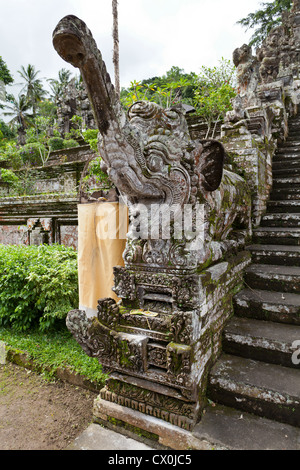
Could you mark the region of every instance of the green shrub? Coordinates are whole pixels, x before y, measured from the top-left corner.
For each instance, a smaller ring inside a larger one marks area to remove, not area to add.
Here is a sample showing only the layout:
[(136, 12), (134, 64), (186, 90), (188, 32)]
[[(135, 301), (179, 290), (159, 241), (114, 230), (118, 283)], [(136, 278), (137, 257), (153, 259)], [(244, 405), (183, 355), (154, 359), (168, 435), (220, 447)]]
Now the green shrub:
[(42, 163), (41, 151), (43, 155), (46, 151), (46, 147), (42, 144), (37, 142), (33, 142), (25, 145), (21, 148), (20, 153), (22, 160), (25, 165), (27, 164), (35, 166), (41, 165), (43, 162)]
[(87, 130), (83, 131), (83, 136), (86, 141), (88, 141), (92, 139), (97, 139), (99, 130), (95, 129), (85, 129)]
[(63, 148), (69, 148), (78, 147), (79, 145), (79, 144), (76, 140), (72, 139), (65, 139), (63, 142)]
[(64, 142), (63, 138), (59, 137), (50, 137), (48, 141), (48, 145), (51, 150), (52, 151), (59, 150), (64, 148)]
[(2, 181), (7, 182), (5, 183), (15, 184), (19, 182), (19, 179), (12, 170), (6, 169), (0, 169), (0, 174)]
[(85, 140), (90, 146), (93, 151), (98, 154), (98, 130), (92, 129), (88, 129), (83, 132), (83, 136)]
[(78, 289), (77, 256), (75, 250), (60, 245), (24, 246), (18, 246), (0, 245), (0, 326), (11, 326), (19, 330), (24, 331), (38, 323), (40, 330), (45, 330), (62, 321), (70, 310), (78, 307)]
[(0, 153), (0, 161), (3, 160), (8, 161), (10, 165), (13, 169), (18, 169), (22, 166), (23, 162), (21, 157), (19, 148), (15, 142), (8, 142), (4, 148), (1, 148)]

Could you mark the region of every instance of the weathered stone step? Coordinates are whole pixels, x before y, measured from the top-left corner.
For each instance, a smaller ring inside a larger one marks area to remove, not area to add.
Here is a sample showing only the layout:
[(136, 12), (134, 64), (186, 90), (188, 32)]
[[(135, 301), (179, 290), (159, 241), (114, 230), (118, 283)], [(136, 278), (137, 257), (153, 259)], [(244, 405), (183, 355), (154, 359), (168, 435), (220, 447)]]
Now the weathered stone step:
[(294, 165), (293, 168), (274, 168), (274, 165), (273, 168), (273, 178), (280, 177), (284, 177), (295, 176), (300, 175), (300, 166), (298, 163), (298, 166)]
[(294, 121), (289, 121), (288, 128), (289, 126), (289, 135), (291, 135), (291, 133), (298, 134), (300, 131), (300, 121), (298, 120)]
[(262, 217), (261, 222), (261, 227), (267, 227), (265, 226), (272, 227), (300, 227), (300, 214), (298, 213), (267, 213)]
[(300, 374), (299, 370), (230, 355), (223, 354), (210, 371), (208, 390), (208, 395), (210, 399), (221, 404), (271, 419), (289, 424), (293, 426), (300, 427)]
[(290, 266), (300, 266), (300, 246), (278, 245), (261, 245), (257, 244), (248, 246), (247, 249), (251, 252), (253, 263), (259, 263), (277, 265), (275, 264)]
[(288, 169), (288, 170), (292, 168), (299, 168), (300, 166), (300, 159), (299, 157), (297, 158), (289, 159), (291, 158), (283, 159), (279, 159), (275, 161), (272, 162), (273, 171), (276, 170)]
[(246, 285), (247, 285), (254, 289), (262, 289), (280, 292), (286, 292), (300, 294), (300, 267), (257, 264), (252, 264), (246, 268), (244, 273)]
[(298, 155), (299, 157), (300, 151), (300, 144), (299, 146), (295, 145), (287, 145), (277, 148), (276, 153), (276, 155), (280, 156), (281, 159), (283, 155), (293, 154), (294, 155)]
[(261, 320), (271, 321), (281, 323), (286, 323), (294, 325), (300, 325), (300, 295), (289, 293), (255, 289), (253, 288), (245, 288), (233, 297), (234, 311), (236, 316)]
[(275, 212), (285, 212), (293, 213), (300, 212), (300, 201), (296, 199), (297, 200), (284, 200), (268, 201), (267, 206), (268, 211)]
[(290, 152), (286, 152), (276, 153), (279, 151), (276, 151), (275, 155), (274, 153), (273, 162), (271, 163), (283, 162), (290, 161), (290, 162), (299, 160), (300, 156), (300, 152), (296, 153)]
[(291, 325), (245, 318), (233, 317), (226, 326), (223, 333), (223, 341), (222, 339), (223, 351), (227, 354), (231, 354), (251, 359), (281, 365), (287, 367), (298, 368), (300, 371), (300, 353), (297, 355), (297, 349), (300, 349), (300, 326)]
[(193, 435), (204, 442), (209, 443), (210, 447), (217, 450), (283, 450), (300, 450), (300, 432), (299, 428), (257, 416), (227, 407), (223, 405), (214, 404), (207, 407), (200, 422), (196, 426), (193, 431)]
[(300, 149), (300, 141), (296, 140), (292, 139), (294, 140), (288, 140), (284, 142), (278, 147), (277, 151), (281, 152), (282, 151), (291, 148), (296, 149)]
[(299, 187), (300, 183), (300, 176), (291, 176), (289, 177), (278, 177), (274, 178), (273, 183), (273, 187), (274, 189), (288, 186), (288, 187), (292, 187), (294, 186)]
[(272, 244), (295, 245), (300, 245), (300, 227), (262, 227), (253, 230), (253, 242), (263, 244)]
[(300, 198), (300, 187), (298, 188), (282, 188), (276, 189), (272, 191), (270, 196), (270, 200), (299, 200)]

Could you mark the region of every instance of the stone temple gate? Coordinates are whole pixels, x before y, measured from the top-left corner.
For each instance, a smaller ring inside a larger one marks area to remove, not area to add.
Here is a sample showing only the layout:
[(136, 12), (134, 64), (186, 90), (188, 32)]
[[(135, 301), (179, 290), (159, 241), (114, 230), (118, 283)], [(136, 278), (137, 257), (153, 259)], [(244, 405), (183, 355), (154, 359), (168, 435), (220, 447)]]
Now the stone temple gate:
[[(188, 130), (185, 106), (178, 105), (166, 110), (151, 102), (135, 102), (126, 115), (119, 102), (99, 50), (87, 26), (75, 16), (67, 16), (60, 21), (53, 34), (54, 47), (63, 59), (80, 69), (93, 109), (95, 122), (99, 130), (99, 149), (110, 177), (129, 208), (130, 224), (123, 256), (125, 267), (114, 266), (114, 292), (120, 301), (109, 298), (99, 299), (97, 316), (91, 317), (83, 310), (70, 311), (67, 318), (67, 325), (87, 354), (98, 358), (110, 377), (94, 403), (94, 419), (123, 431), (139, 430), (141, 434), (157, 438), (160, 445), (173, 448), (202, 448), (204, 440), (195, 434), (207, 403), (206, 390), (210, 386), (210, 371), (222, 352), (222, 335), (226, 324), (233, 314), (233, 300), (243, 287), (245, 269), (249, 267), (253, 253), (249, 248), (265, 215), (273, 184), (272, 159), (289, 134), (289, 118), (297, 114), (300, 97), (299, 62), (300, 38), (300, 4), (295, 0), (292, 10), (283, 17), (283, 26), (273, 29), (255, 57), (247, 45), (235, 50), (233, 57), (238, 70), (239, 93), (233, 103), (234, 110), (227, 114), (220, 141), (192, 139)], [(167, 211), (170, 216), (170, 230), (166, 237), (162, 220)], [(187, 231), (179, 224), (188, 207), (190, 217)], [(299, 400), (296, 405), (294, 426), (299, 426)], [(299, 265), (299, 248), (295, 251)]]

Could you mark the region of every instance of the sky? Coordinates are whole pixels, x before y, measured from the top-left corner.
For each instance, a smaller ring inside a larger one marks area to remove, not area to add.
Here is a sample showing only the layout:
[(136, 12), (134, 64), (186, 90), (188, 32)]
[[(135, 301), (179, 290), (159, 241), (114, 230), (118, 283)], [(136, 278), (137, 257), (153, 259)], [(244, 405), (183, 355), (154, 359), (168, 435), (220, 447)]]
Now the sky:
[[(120, 79), (121, 87), (128, 87), (131, 81), (144, 79), (163, 75), (173, 66), (178, 66), (187, 73), (192, 72), (199, 73), (202, 65), (209, 66), (218, 65), (220, 58), (232, 59), (232, 53), (235, 48), (249, 42), (253, 31), (247, 31), (235, 22), (259, 9), (262, 0), (170, 0), (119, 0)], [(112, 34), (112, 13), (111, 0), (0, 0), (0, 54), (7, 65), (16, 83), (22, 81), (17, 71), (23, 66), (31, 64), (40, 71), (39, 78), (57, 78), (59, 69), (66, 68), (75, 75), (79, 72), (59, 57), (52, 44), (52, 32), (60, 19), (69, 14), (75, 15), (83, 20), (92, 32), (111, 76), (114, 80), (112, 60), (113, 49)], [(7, 90), (15, 94), (16, 85)]]

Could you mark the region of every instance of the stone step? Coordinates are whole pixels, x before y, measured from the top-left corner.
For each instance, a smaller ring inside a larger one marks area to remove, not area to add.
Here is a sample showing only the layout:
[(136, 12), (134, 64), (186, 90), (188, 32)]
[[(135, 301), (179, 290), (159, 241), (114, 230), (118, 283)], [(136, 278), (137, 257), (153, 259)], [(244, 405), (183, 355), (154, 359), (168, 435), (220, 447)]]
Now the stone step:
[(268, 290), (273, 291), (300, 294), (300, 268), (292, 266), (264, 265), (265, 264), (252, 264), (245, 269), (244, 276), (246, 285), (247, 285), (254, 289)]
[(300, 176), (292, 176), (288, 177), (277, 177), (273, 179), (273, 188), (275, 189), (283, 187), (296, 187), (296, 188), (300, 187)]
[(267, 213), (262, 217), (261, 222), (261, 227), (300, 227), (300, 214), (298, 213)]
[(297, 155), (299, 156), (300, 152), (300, 144), (298, 145), (293, 145), (291, 143), (283, 145), (277, 148), (276, 153), (279, 157), (280, 154), (280, 156), (288, 154), (292, 154)]
[(288, 140), (284, 142), (281, 144), (280, 145), (277, 150), (279, 152), (287, 150), (285, 149), (290, 149), (290, 148), (298, 150), (299, 148), (300, 150), (300, 141), (294, 140)]
[(239, 317), (270, 321), (295, 325), (300, 325), (300, 295), (291, 293), (279, 292), (249, 288), (245, 288), (233, 297), (233, 302), (235, 315)]
[(300, 187), (298, 188), (281, 188), (273, 190), (270, 195), (270, 200), (299, 200), (300, 198)]
[(251, 252), (252, 258), (253, 263), (258, 263), (276, 265), (296, 266), (300, 266), (300, 246), (278, 245), (267, 245), (269, 244), (261, 245), (257, 244), (248, 246), (247, 249)]
[(262, 227), (253, 230), (253, 242), (263, 244), (275, 244), (281, 245), (279, 244), (288, 245), (300, 245), (300, 227)]
[(273, 172), (276, 170), (281, 170), (285, 169), (289, 170), (293, 168), (300, 168), (300, 158), (295, 158), (291, 159), (287, 158), (288, 159), (282, 159), (274, 161), (273, 162), (272, 164)]
[(268, 201), (267, 206), (267, 210), (271, 212), (282, 212), (287, 213), (285, 212), (291, 213), (295, 213), (300, 212), (300, 201), (296, 199), (295, 200), (289, 199), (291, 200), (284, 200)]
[(294, 175), (295, 176), (300, 175), (300, 165), (298, 162), (298, 166), (296, 165), (295, 165), (291, 168), (275, 168), (277, 167), (273, 166), (273, 178), (275, 179), (278, 177), (287, 178)]
[(223, 347), (223, 351), (227, 354), (235, 355), (255, 360), (281, 365), (287, 367), (298, 368), (300, 371), (300, 352), (298, 355), (296, 350), (300, 349), (300, 326), (291, 325), (245, 318), (233, 317), (226, 326), (223, 332), (223, 338), (222, 343)]
[(209, 375), (208, 392), (208, 397), (215, 402), (263, 417), (288, 424), (294, 426), (300, 427), (300, 374), (299, 370), (240, 357), (223, 354), (213, 367)]
[(282, 162), (289, 162), (298, 161), (300, 157), (300, 152), (296, 153), (291, 153), (287, 152), (277, 153), (277, 150), (276, 153), (274, 155), (272, 165), (273, 163)]
[(208, 442), (213, 449), (236, 450), (300, 450), (300, 432), (299, 428), (243, 412), (221, 405), (213, 403), (206, 408), (201, 420), (196, 426), (193, 431), (193, 435), (204, 442)]

